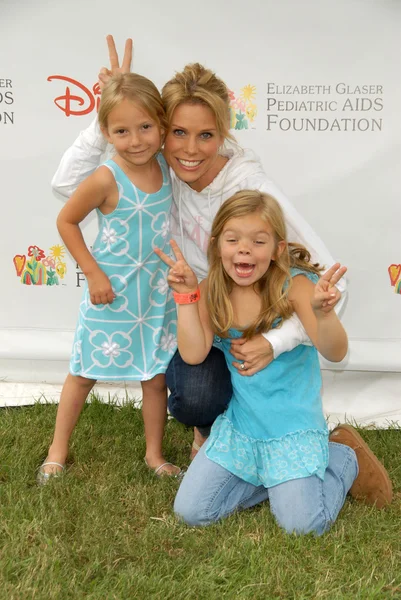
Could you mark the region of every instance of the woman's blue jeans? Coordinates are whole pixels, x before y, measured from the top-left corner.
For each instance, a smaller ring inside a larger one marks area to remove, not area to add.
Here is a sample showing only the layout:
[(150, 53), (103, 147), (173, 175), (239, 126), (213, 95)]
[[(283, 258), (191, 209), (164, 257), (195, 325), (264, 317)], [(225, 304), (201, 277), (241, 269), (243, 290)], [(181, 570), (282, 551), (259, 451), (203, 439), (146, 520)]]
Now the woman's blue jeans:
[(268, 489), (262, 486), (257, 487), (244, 481), (209, 459), (205, 454), (206, 442), (196, 456), (184, 477), (177, 494), (174, 505), (175, 513), (190, 526), (205, 526), (226, 517), (235, 511), (249, 508), (264, 501), (269, 500), (271, 511), (280, 527), (289, 533), (304, 534), (312, 532), (317, 535), (324, 534), (336, 519), (344, 503), (346, 496), (358, 473), (358, 466), (355, 452), (346, 445), (329, 442), (329, 462), (323, 481), (315, 476), (288, 481)]
[(178, 351), (174, 355), (168, 366), (166, 374), (166, 380), (170, 393), (168, 404), (170, 414), (180, 422), (188, 426), (196, 426), (203, 436), (207, 437), (210, 432), (210, 428), (217, 416), (224, 412), (232, 396), (232, 388), (230, 375), (223, 352), (213, 346), (204, 363), (197, 365), (189, 365), (183, 361)]

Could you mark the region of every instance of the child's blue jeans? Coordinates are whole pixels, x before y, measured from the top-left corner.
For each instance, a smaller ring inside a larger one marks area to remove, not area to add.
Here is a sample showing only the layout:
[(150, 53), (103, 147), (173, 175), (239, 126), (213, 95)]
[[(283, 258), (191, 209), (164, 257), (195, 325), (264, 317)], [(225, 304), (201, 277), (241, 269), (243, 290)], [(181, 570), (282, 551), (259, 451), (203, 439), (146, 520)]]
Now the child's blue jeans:
[(319, 536), (327, 531), (336, 519), (344, 503), (347, 494), (358, 474), (358, 466), (355, 452), (347, 446), (329, 442), (329, 462), (323, 481), (315, 476), (288, 481), (268, 489), (262, 486), (257, 487), (242, 480), (205, 456), (206, 442), (196, 456), (184, 477), (177, 494), (174, 506), (175, 513), (190, 526), (204, 526), (219, 520), (238, 510), (249, 508), (264, 501), (269, 500), (271, 510), (277, 522), (288, 533), (306, 534), (312, 532)]

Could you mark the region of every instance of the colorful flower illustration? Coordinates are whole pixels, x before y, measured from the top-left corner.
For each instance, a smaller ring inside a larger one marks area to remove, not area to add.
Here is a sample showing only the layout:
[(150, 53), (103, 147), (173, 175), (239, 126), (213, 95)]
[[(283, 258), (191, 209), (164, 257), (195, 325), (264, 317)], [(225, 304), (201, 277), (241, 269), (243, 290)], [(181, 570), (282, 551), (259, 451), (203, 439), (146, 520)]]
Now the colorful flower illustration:
[(244, 113), (246, 110), (246, 105), (245, 101), (238, 98), (237, 98), (234, 104), (236, 109), (239, 111)]
[(251, 103), (247, 106), (245, 113), (247, 117), (250, 122), (253, 122), (257, 114), (257, 106)]
[(28, 249), (28, 255), (29, 257), (33, 257), (38, 261), (45, 257), (44, 251), (37, 246), (33, 246), (29, 246)]
[(65, 275), (67, 270), (66, 263), (60, 261), (56, 266), (56, 271), (58, 276), (62, 279), (63, 279)]
[(233, 91), (229, 90), (230, 106), (230, 129), (241, 130), (252, 128), (249, 125), (254, 123), (257, 113), (257, 107), (254, 101), (256, 97), (256, 86), (249, 84), (241, 88), (239, 96), (237, 98)]
[(47, 257), (42, 260), (42, 264), (47, 267), (49, 267), (53, 269), (55, 268), (55, 262), (53, 258)]
[(21, 283), (28, 285), (46, 285), (48, 286), (59, 285), (59, 281), (58, 277), (64, 277), (66, 270), (66, 263), (61, 261), (65, 253), (65, 247), (61, 245), (56, 245), (50, 248), (50, 251), (46, 257), (44, 250), (35, 244), (28, 247), (27, 256), (18, 254), (14, 256), (13, 260), (17, 276), (21, 278)]

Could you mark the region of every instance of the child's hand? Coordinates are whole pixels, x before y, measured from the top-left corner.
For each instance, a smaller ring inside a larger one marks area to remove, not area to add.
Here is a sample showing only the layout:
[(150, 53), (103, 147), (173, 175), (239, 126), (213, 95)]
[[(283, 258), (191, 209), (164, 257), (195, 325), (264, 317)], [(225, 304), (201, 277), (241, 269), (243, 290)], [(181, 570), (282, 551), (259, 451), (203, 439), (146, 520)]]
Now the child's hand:
[(99, 268), (96, 272), (87, 275), (86, 277), (87, 279), (91, 303), (95, 305), (102, 304), (111, 304), (115, 298), (115, 295), (113, 290), (109, 279), (105, 273)]
[(319, 280), (314, 289), (314, 293), (311, 299), (311, 306), (315, 313), (322, 313), (326, 314), (332, 311), (342, 296), (340, 292), (335, 286), (345, 273), (347, 271), (347, 267), (342, 267), (339, 263), (335, 263)]
[(155, 253), (159, 256), (164, 263), (170, 267), (170, 270), (167, 279), (171, 288), (178, 293), (191, 293), (196, 291), (198, 287), (198, 281), (196, 276), (185, 260), (183, 255), (177, 243), (173, 239), (170, 243), (177, 260), (175, 261), (158, 248), (154, 249)]
[(101, 92), (112, 76), (119, 73), (129, 73), (130, 71), (132, 59), (132, 39), (127, 39), (125, 45), (124, 55), (122, 63), (120, 68), (119, 60), (113, 36), (109, 35), (106, 38), (107, 42), (111, 69), (104, 67), (100, 70), (98, 77), (99, 81), (98, 81)]

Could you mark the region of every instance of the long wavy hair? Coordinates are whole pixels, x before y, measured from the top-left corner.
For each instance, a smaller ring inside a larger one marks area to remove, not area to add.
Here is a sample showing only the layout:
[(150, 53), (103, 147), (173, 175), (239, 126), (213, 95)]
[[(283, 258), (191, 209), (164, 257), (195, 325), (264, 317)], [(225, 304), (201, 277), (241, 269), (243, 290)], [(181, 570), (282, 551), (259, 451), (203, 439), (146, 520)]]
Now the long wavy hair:
[[(207, 305), (214, 332), (221, 337), (228, 337), (229, 330), (234, 324), (234, 316), (230, 296), (234, 284), (223, 267), (220, 252), (220, 237), (229, 219), (244, 217), (257, 212), (263, 220), (270, 223), (274, 234), (275, 250), (277, 250), (279, 242), (286, 241), (286, 227), (283, 212), (278, 202), (270, 195), (255, 190), (241, 190), (222, 204), (214, 219), (207, 253), (209, 264)], [(310, 252), (303, 246), (293, 243), (286, 243), (284, 250), (276, 253), (266, 272), (254, 285), (261, 299), (261, 310), (256, 320), (243, 330), (243, 337), (249, 339), (256, 333), (262, 333), (270, 330), (275, 318), (288, 319), (293, 313), (293, 308), (287, 296), (292, 283), (290, 268), (296, 267), (318, 275), (323, 269), (319, 264), (312, 264)]]

